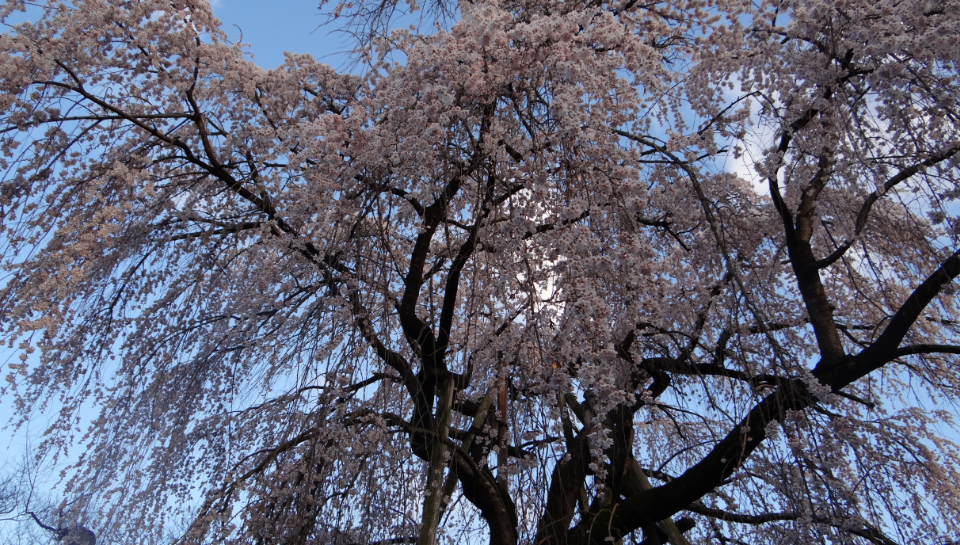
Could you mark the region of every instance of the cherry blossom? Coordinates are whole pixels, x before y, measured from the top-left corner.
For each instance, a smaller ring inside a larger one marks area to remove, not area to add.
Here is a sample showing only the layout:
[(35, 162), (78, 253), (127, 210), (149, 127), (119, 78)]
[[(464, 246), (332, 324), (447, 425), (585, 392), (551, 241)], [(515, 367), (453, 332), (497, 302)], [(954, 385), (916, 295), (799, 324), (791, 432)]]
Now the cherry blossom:
[[(602, 543), (936, 543), (951, 539), (960, 514), (960, 458), (954, 424), (960, 386), (960, 315), (952, 282), (960, 273), (959, 2), (681, 0), (663, 3), (539, 1), (431, 3), (420, 28), (393, 30), (394, 13), (421, 9), (413, 2), (355, 2), (321, 6), (359, 31), (363, 75), (339, 72), (305, 54), (290, 54), (277, 70), (260, 69), (227, 37), (204, 0), (47, 0), (36, 20), (7, 26), (0, 39), (0, 253), (4, 270), (0, 332), (16, 355), (0, 394), (25, 418), (55, 409), (41, 452), (83, 451), (64, 477), (77, 525), (116, 542), (360, 544), (471, 542), (548, 545)], [(99, 415), (87, 429), (78, 427), (78, 413), (93, 406)], [(0, 16), (10, 22), (26, 4), (8, 0)], [(723, 167), (731, 159), (742, 161), (754, 182)]]

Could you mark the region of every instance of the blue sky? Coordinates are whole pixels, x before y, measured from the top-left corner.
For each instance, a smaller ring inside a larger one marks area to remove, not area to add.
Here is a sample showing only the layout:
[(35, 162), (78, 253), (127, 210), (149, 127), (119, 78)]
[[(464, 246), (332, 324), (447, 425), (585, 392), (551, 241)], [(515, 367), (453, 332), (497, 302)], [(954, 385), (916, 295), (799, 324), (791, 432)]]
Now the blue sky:
[(242, 32), (242, 42), (249, 44), (249, 50), (253, 53), (256, 64), (265, 68), (273, 68), (283, 63), (283, 52), (309, 53), (319, 60), (339, 69), (344, 69), (350, 60), (343, 52), (351, 47), (346, 36), (332, 31), (333, 27), (321, 26), (327, 19), (318, 9), (319, 0), (273, 0), (269, 2), (250, 0), (213, 0), (214, 11), (223, 23), (223, 27), (232, 40), (239, 40)]

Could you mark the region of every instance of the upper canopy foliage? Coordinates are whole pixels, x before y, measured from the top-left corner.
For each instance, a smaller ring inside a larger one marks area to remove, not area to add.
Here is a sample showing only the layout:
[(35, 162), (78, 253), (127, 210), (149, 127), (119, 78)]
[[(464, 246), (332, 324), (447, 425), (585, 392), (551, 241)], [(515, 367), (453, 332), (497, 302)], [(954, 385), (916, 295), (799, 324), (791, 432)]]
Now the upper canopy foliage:
[[(871, 0), (598, 2), (521, 0), (430, 5), (432, 16), (450, 15), (450, 30), (386, 31), (397, 4), (360, 2), (328, 7), (363, 33), (364, 76), (340, 73), (306, 55), (290, 54), (281, 68), (263, 71), (228, 40), (203, 0), (48, 0), (38, 20), (9, 27), (0, 38), (0, 251), (7, 276), (0, 295), (2, 336), (22, 354), (2, 392), (25, 416), (48, 407), (61, 410), (43, 448), (62, 449), (73, 441), (80, 406), (98, 407), (67, 486), (83, 525), (116, 542), (162, 541), (173, 532), (182, 543), (387, 543), (490, 540), (492, 544), (685, 543), (934, 543), (949, 537), (960, 517), (960, 453), (950, 439), (960, 383), (958, 312), (951, 281), (960, 273), (958, 70), (960, 2)], [(10, 0), (0, 13), (7, 20), (24, 3)]]

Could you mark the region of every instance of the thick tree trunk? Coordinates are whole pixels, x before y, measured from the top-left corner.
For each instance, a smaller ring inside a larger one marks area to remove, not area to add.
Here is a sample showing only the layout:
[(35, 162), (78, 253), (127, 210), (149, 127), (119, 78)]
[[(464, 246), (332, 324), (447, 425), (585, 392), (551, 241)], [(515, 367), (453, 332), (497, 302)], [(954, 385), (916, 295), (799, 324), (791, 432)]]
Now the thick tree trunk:
[(435, 431), (436, 435), (431, 442), (429, 467), (424, 502), (420, 536), (417, 545), (435, 545), (438, 527), (444, 499), (443, 495), (444, 469), (446, 467), (448, 450), (443, 441), (449, 436), (449, 432), (454, 385), (452, 379), (448, 378), (439, 383), (439, 400), (437, 410), (437, 427)]

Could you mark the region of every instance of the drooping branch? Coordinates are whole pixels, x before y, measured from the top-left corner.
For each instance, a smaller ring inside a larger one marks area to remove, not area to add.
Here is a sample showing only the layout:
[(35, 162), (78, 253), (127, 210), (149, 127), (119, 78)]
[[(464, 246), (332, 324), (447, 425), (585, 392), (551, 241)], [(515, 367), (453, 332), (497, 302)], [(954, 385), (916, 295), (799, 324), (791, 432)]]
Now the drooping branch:
[[(600, 542), (606, 537), (605, 528), (615, 529), (616, 535), (623, 535), (641, 527), (642, 520), (661, 520), (675, 514), (719, 485), (737, 470), (766, 437), (766, 425), (773, 421), (783, 421), (788, 411), (800, 411), (813, 405), (818, 400), (803, 380), (796, 378), (780, 382), (775, 390), (751, 409), (747, 415), (699, 462), (671, 482), (628, 498), (615, 513), (600, 513), (589, 527), (578, 526), (577, 535), (586, 542)], [(919, 285), (901, 306), (881, 335), (868, 347), (855, 356), (848, 357), (838, 363), (821, 360), (811, 373), (819, 382), (835, 392), (896, 358), (898, 345), (929, 303), (939, 294), (942, 287), (960, 275), (960, 251), (953, 254)]]
[(831, 254), (815, 262), (815, 268), (822, 269), (828, 267), (838, 260), (856, 243), (867, 223), (873, 205), (893, 188), (917, 174), (923, 172), (929, 168), (949, 159), (960, 152), (960, 146), (952, 146), (932, 155), (925, 160), (903, 169), (883, 183), (882, 187), (870, 194), (864, 201), (860, 209), (855, 222), (853, 235), (840, 244)]
[[(651, 139), (620, 130), (613, 130), (616, 134), (651, 148), (670, 160), (671, 164), (679, 167), (690, 181), (715, 241), (720, 251), (728, 271), (732, 276), (741, 292), (750, 311), (762, 326), (769, 322), (764, 311), (757, 306), (755, 297), (744, 281), (738, 262), (732, 258), (726, 242), (720, 231), (720, 227), (711, 209), (711, 205), (702, 188), (697, 171), (692, 166), (662, 145)], [(765, 331), (769, 343), (777, 352), (781, 351), (777, 341), (769, 332)]]

